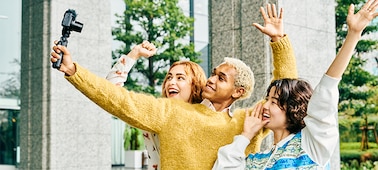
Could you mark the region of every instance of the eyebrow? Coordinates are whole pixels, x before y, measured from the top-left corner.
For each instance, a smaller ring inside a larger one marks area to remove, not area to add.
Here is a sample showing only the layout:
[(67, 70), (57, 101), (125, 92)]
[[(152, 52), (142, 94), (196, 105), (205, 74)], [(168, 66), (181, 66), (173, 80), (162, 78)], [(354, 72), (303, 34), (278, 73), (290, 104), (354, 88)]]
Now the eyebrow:
[(186, 76), (186, 74), (182, 73), (178, 73), (175, 75), (179, 75)]
[[(228, 79), (228, 75), (222, 72), (218, 72), (218, 74), (220, 74), (222, 76), (226, 77), (226, 79)], [(216, 73), (216, 68), (214, 68), (213, 71), (213, 73)]]
[[(182, 73), (177, 73), (176, 76), (179, 75), (186, 76), (186, 74)], [(168, 74), (169, 75), (173, 75), (170, 71)]]

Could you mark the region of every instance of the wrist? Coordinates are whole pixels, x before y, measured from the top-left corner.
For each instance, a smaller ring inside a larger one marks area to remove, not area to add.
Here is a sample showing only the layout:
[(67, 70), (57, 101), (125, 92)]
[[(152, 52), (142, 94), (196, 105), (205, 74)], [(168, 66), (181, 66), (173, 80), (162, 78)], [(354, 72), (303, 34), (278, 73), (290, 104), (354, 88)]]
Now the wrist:
[(243, 131), (241, 134), (242, 135), (250, 140), (253, 140), (251, 139), (255, 136), (254, 135), (247, 133)]
[(138, 60), (139, 58), (138, 52), (136, 52), (133, 48), (127, 55), (128, 57), (134, 59), (134, 60)]
[(76, 66), (73, 62), (70, 66), (67, 66), (65, 71), (64, 72), (66, 76), (70, 76), (75, 74), (76, 72)]
[(284, 36), (284, 34), (280, 35), (272, 36), (271, 39), (272, 42), (276, 42), (283, 38)]
[(360, 39), (362, 36), (362, 31), (354, 31), (348, 30), (346, 37), (351, 37)]

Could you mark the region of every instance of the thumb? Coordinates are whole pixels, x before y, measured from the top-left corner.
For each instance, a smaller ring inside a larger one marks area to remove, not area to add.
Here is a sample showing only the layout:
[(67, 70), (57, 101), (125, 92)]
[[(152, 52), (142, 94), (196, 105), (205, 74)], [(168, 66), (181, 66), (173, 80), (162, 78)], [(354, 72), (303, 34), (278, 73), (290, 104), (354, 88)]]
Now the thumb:
[(354, 14), (354, 4), (351, 4), (349, 7), (348, 11), (348, 15), (350, 15)]
[(57, 45), (58, 49), (62, 52), (65, 54), (63, 55), (70, 55), (70, 53), (67, 48), (67, 47), (61, 45)]
[(261, 25), (257, 23), (253, 23), (253, 27), (254, 26), (259, 30), (262, 32), (263, 32), (264, 27)]

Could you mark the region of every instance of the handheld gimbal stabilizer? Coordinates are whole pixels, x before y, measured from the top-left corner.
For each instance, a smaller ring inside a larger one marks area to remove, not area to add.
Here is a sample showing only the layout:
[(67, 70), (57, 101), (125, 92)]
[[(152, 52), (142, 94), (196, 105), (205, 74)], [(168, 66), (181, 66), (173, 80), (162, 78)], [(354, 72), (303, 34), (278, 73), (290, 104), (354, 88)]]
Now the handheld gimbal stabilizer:
[[(62, 31), (62, 35), (59, 42), (58, 41), (58, 45), (62, 45), (67, 46), (68, 42), (67, 39), (69, 36), (71, 31), (75, 31), (80, 33), (83, 27), (83, 24), (79, 22), (75, 21), (77, 15), (74, 9), (68, 9), (65, 13), (61, 24), (63, 27)], [(63, 58), (63, 54), (61, 53), (60, 52), (60, 57), (61, 57), (58, 61), (54, 62), (53, 63), (52, 67), (58, 69), (60, 68), (61, 62)]]

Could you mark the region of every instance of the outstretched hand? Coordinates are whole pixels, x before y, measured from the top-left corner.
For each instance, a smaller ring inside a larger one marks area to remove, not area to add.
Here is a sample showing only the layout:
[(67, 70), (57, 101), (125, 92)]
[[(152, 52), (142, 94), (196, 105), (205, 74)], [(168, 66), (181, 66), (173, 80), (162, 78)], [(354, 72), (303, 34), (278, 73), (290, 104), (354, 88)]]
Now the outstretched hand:
[(277, 14), (276, 7), (274, 4), (268, 4), (266, 7), (267, 12), (266, 13), (263, 7), (260, 7), (260, 11), (262, 16), (264, 20), (264, 26), (261, 25), (257, 23), (253, 23), (253, 25), (263, 33), (271, 37), (271, 38), (273, 42), (277, 41), (284, 36), (283, 27), (283, 10), (281, 7), (279, 15)]
[(356, 32), (360, 34), (361, 34), (364, 29), (378, 14), (376, 11), (378, 6), (378, 1), (376, 0), (368, 0), (360, 10), (355, 14), (354, 13), (354, 9), (355, 9), (353, 4), (351, 4), (348, 11), (347, 22), (348, 28), (348, 32)]
[(331, 65), (329, 67), (326, 73), (329, 76), (336, 78), (341, 78), (341, 77), (346, 69), (353, 54), (356, 46), (361, 37), (362, 32), (366, 27), (374, 18), (378, 16), (378, 14), (376, 11), (378, 7), (378, 0), (368, 0), (358, 12), (354, 15), (354, 6), (352, 3), (349, 8), (347, 18), (348, 32), (343, 44)]
[(252, 109), (247, 109), (246, 112), (246, 114), (244, 122), (244, 126), (243, 130), (242, 135), (246, 137), (250, 140), (254, 137), (259, 130), (269, 122), (269, 120), (263, 120), (262, 117), (262, 103), (260, 102), (251, 110)]

